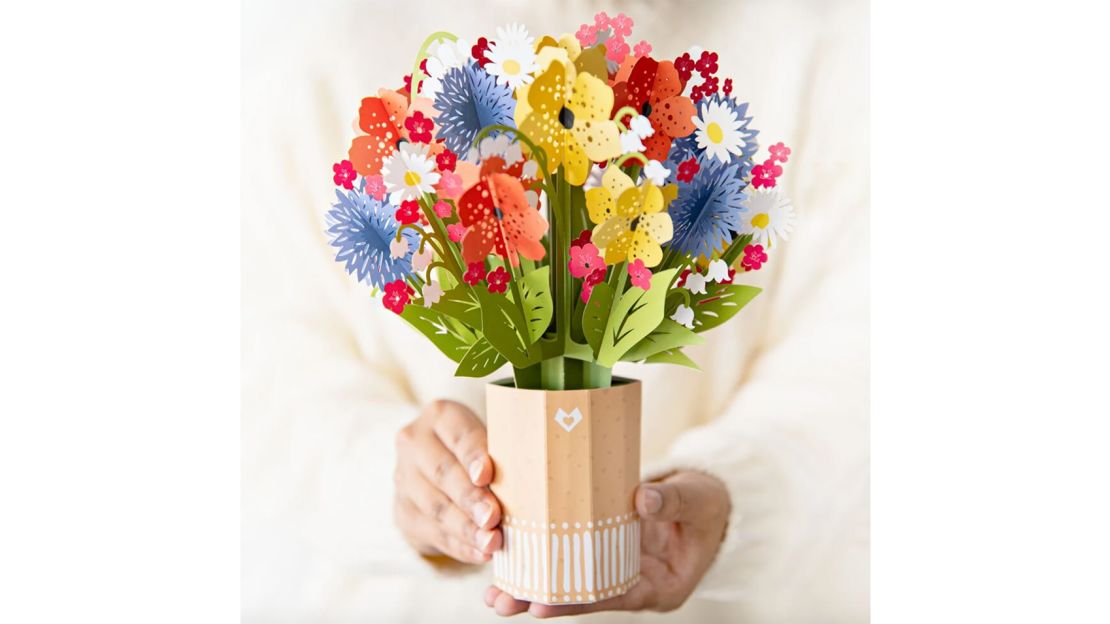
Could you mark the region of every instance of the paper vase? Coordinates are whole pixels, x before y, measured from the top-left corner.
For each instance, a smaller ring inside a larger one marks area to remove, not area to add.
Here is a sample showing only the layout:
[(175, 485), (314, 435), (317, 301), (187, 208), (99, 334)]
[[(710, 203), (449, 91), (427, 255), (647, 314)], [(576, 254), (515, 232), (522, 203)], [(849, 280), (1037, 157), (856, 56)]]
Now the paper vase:
[(639, 580), (640, 524), (634, 506), (634, 492), (639, 481), (641, 385), (638, 381), (614, 378), (611, 388), (558, 391), (516, 389), (509, 381), (487, 385), (488, 448), (495, 467), (491, 488), (502, 504), (503, 548), (493, 555), (494, 585), (518, 599), (547, 604), (591, 603), (623, 594)]

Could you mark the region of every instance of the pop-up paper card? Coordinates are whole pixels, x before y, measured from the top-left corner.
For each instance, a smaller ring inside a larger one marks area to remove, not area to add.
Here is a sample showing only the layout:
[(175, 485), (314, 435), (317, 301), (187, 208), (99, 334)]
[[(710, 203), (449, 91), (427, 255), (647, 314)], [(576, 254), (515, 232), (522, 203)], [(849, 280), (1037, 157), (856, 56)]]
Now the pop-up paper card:
[(445, 31), (428, 36), (402, 85), (362, 99), (348, 157), (332, 166), (337, 199), (326, 218), (337, 261), (457, 365), (456, 376), (485, 377), (509, 363), (513, 378), (487, 385), (488, 448), (496, 466), (492, 488), (504, 507), (504, 548), (494, 556), (494, 583), (517, 598), (550, 604), (589, 603), (622, 594), (639, 580), (639, 525), (632, 501), (639, 478), (640, 382), (611, 376), (617, 361), (696, 365), (682, 350), (703, 340), (701, 334), (731, 319), (761, 291), (743, 283), (746, 273), (760, 270), (791, 232), (797, 216), (777, 183), (792, 152), (781, 142), (769, 147), (762, 161), (747, 105), (733, 96), (733, 79), (718, 76), (718, 54), (695, 47), (673, 58), (657, 57), (647, 41), (631, 42), (632, 19), (600, 13), (572, 35), (534, 37), (519, 24), (496, 29), (495, 35), (467, 42)]

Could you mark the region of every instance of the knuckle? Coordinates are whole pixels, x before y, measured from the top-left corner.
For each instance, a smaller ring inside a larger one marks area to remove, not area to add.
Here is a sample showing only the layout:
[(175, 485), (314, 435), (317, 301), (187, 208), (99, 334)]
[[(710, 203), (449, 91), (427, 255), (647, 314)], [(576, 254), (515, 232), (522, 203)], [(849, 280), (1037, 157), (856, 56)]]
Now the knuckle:
[(412, 440), (414, 435), (413, 430), (413, 426), (411, 423), (398, 430), (397, 434), (395, 436), (395, 448), (402, 449), (407, 447)]
[(441, 417), (448, 409), (451, 403), (448, 399), (436, 399), (427, 405), (425, 411), (425, 415), (433, 419)]
[(436, 464), (433, 471), (433, 478), (436, 483), (444, 483), (449, 472), (455, 462), (454, 458), (450, 456), (446, 456), (438, 462)]
[(446, 502), (442, 500), (438, 500), (432, 504), (431, 513), (433, 519), (438, 523), (442, 523), (444, 515), (446, 514), (448, 508)]

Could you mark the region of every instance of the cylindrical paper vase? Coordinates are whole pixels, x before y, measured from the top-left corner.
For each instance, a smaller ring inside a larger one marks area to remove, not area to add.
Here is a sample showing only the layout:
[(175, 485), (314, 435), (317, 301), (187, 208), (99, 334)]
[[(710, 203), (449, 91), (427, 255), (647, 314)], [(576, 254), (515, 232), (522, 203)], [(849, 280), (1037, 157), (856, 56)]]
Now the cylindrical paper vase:
[(591, 603), (622, 594), (639, 581), (640, 525), (634, 506), (634, 492), (639, 481), (641, 385), (638, 381), (614, 378), (611, 388), (559, 391), (520, 389), (498, 382), (487, 387), (488, 448), (494, 464), (492, 490), (502, 503), (504, 547), (493, 555), (494, 585), (516, 598), (546, 604)]

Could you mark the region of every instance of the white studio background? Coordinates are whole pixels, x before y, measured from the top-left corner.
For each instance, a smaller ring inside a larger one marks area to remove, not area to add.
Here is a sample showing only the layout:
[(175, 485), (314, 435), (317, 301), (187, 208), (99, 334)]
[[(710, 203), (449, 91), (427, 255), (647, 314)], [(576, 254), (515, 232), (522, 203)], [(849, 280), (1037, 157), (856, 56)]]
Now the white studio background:
[[(259, 24), (240, 24), (239, 6), (211, 1), (176, 5), (121, 2), (6, 3), (0, 10), (0, 59), (6, 86), (0, 102), (0, 178), (4, 194), (0, 247), (3, 293), (0, 332), (0, 622), (88, 621), (110, 615), (119, 622), (213, 622), (238, 620), (239, 495), (238, 424), (239, 271), (238, 150), (240, 45)], [(1108, 402), (1107, 198), (1102, 186), (1107, 172), (1106, 14), (1089, 3), (882, 2), (872, 6), (873, 219), (874, 617), (878, 622), (1103, 621), (1110, 615), (1103, 593), (1110, 584)]]

